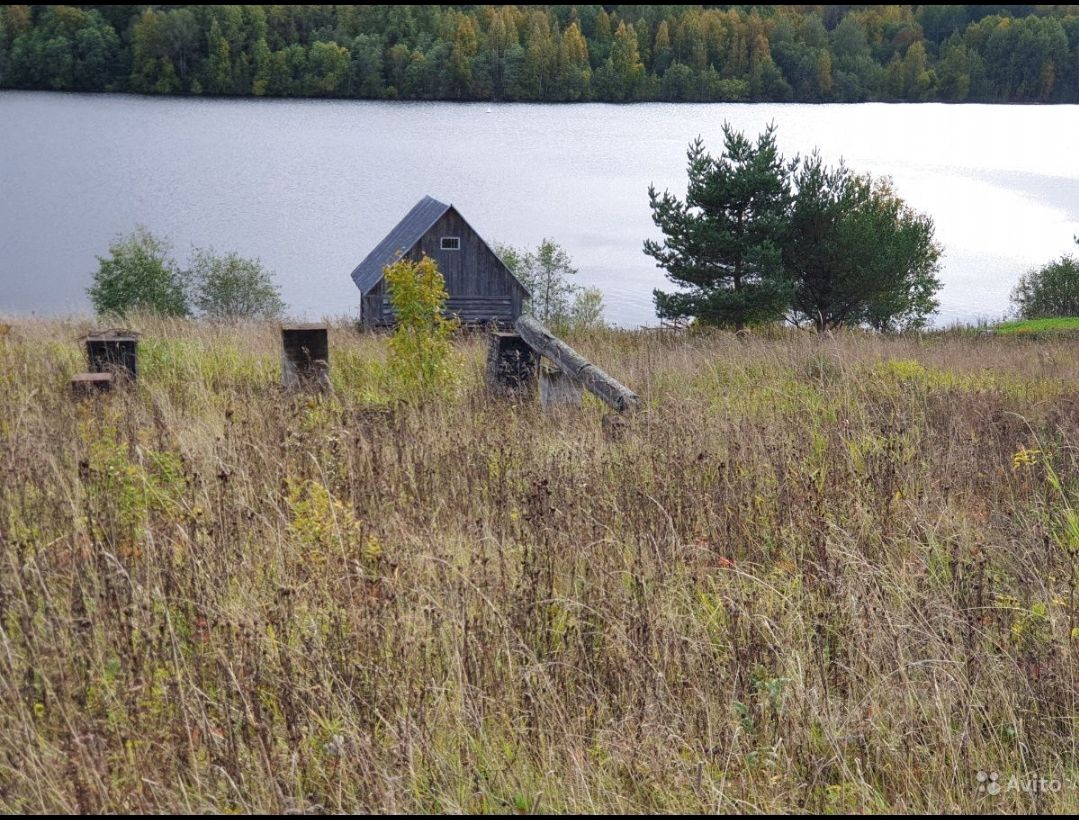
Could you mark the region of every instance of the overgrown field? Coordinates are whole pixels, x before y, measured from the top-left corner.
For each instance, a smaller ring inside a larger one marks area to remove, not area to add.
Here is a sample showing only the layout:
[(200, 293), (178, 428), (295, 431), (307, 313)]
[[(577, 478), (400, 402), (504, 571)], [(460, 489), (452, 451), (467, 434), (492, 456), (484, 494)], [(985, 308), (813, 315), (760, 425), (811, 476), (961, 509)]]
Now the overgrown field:
[[(610, 332), (570, 340), (641, 394), (644, 407), (622, 428), (604, 423), (600, 405), (556, 413), (490, 400), (482, 390), (483, 338), (461, 339), (461, 388), (446, 400), (395, 406), (385, 391), (384, 338), (331, 330), (332, 397), (292, 397), (280, 391), (276, 329), (143, 322), (139, 386), (104, 400), (73, 404), (66, 380), (84, 365), (76, 340), (89, 324), (18, 321), (0, 341), (0, 811), (552, 811), (1077, 811), (1078, 749), (1079, 350), (1073, 343), (955, 335), (887, 339), (865, 335), (683, 336)], [(1058, 780), (1060, 789), (1009, 789), (1011, 777)], [(979, 789), (978, 770), (998, 773), (999, 794)]]

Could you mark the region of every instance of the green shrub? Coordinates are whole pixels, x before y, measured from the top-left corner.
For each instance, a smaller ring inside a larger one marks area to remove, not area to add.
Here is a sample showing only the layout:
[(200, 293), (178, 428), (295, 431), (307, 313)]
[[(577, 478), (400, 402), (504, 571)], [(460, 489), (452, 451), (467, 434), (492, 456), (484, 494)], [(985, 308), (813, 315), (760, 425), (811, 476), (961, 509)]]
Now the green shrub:
[(404, 396), (410, 397), (440, 391), (450, 386), (455, 379), (450, 338), (457, 325), (456, 321), (445, 318), (443, 309), (448, 297), (443, 278), (434, 260), (425, 255), (419, 262), (403, 259), (385, 269), (385, 277), (396, 322), (395, 332), (390, 341), (389, 371), (396, 385)]
[(233, 252), (221, 255), (210, 249), (194, 249), (189, 269), (181, 269), (171, 257), (171, 245), (140, 226), (129, 235), (119, 239), (110, 246), (108, 258), (99, 257), (99, 269), (88, 292), (98, 314), (124, 316), (133, 311), (141, 310), (168, 316), (189, 316), (195, 307), (205, 318), (220, 320), (276, 318), (284, 312), (285, 305), (269, 271), (256, 259), (246, 259)]
[(94, 275), (94, 281), (88, 292), (97, 314), (123, 316), (135, 310), (144, 310), (170, 316), (186, 316), (190, 314), (190, 306), (183, 273), (171, 257), (169, 243), (152, 235), (148, 230), (140, 226), (132, 233), (115, 241), (110, 247), (108, 257), (98, 257), (99, 269)]
[(192, 253), (192, 262), (187, 277), (193, 292), (193, 302), (206, 318), (222, 320), (277, 318), (284, 312), (285, 306), (271, 274), (257, 259), (246, 259), (233, 252), (221, 256), (212, 250), (198, 249)]
[(1022, 276), (1011, 294), (1011, 299), (1020, 318), (1027, 319), (1079, 316), (1079, 260), (1069, 255), (1064, 256)]

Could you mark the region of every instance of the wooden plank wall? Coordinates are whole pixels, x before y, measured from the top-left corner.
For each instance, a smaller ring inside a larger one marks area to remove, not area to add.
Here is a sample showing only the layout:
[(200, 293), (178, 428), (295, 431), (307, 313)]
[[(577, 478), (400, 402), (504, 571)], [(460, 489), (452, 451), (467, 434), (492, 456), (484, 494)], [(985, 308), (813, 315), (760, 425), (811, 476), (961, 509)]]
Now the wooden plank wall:
[[(448, 293), (447, 313), (456, 316), (465, 322), (486, 322), (495, 321), (512, 324), (523, 311), (524, 291), (506, 271), (500, 260), (454, 209), (450, 209), (415, 245), (409, 256), (417, 261), (425, 254), (435, 260), (445, 280)], [(366, 327), (392, 324), (392, 311), (383, 281), (379, 282), (363, 300), (361, 307), (361, 321)], [(441, 250), (441, 239), (445, 236), (460, 237), (460, 250)]]

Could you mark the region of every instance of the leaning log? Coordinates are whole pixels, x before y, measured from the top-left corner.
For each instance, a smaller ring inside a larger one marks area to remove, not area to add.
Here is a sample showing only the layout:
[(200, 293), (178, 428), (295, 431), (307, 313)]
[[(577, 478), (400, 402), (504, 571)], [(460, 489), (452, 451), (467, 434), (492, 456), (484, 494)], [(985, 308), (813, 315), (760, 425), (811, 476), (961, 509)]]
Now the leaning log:
[(555, 336), (533, 317), (523, 316), (516, 321), (516, 329), (521, 336), (535, 351), (551, 360), (566, 374), (613, 408), (619, 411), (634, 410), (640, 401), (637, 395), (582, 356), (564, 342)]

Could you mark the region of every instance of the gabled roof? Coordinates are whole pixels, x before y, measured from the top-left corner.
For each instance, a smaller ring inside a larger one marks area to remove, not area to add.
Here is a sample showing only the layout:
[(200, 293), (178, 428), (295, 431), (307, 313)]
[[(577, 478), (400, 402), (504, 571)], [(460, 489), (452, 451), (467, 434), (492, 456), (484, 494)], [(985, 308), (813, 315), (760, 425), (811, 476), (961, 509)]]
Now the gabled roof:
[(423, 236), (451, 207), (428, 196), (424, 196), (355, 269), (352, 274), (352, 279), (365, 296), (382, 278), (384, 268), (409, 251)]

